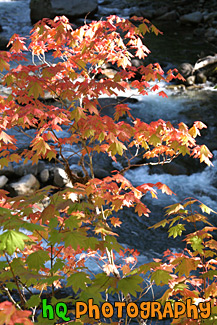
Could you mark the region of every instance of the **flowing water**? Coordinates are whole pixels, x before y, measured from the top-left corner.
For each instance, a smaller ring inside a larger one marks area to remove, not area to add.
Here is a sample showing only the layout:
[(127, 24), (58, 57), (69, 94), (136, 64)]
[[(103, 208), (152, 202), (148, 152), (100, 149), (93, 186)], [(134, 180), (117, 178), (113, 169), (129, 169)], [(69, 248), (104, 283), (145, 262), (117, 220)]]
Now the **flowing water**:
[[(119, 241), (131, 248), (136, 248), (140, 251), (139, 264), (149, 261), (153, 256), (160, 257), (163, 251), (169, 248), (177, 251), (183, 247), (183, 243), (179, 238), (175, 240), (168, 239), (168, 235), (165, 229), (153, 230), (148, 229), (148, 227), (161, 220), (164, 214), (164, 207), (183, 200), (187, 197), (194, 197), (200, 200), (211, 208), (217, 211), (217, 151), (214, 151), (213, 167), (205, 167), (202, 169), (196, 169), (186, 174), (180, 175), (173, 175), (166, 173), (159, 174), (157, 170), (151, 171), (148, 166), (141, 167), (128, 171), (125, 176), (136, 186), (145, 183), (152, 183), (161, 182), (167, 184), (176, 195), (170, 196), (159, 193), (158, 199), (152, 199), (148, 196), (143, 200), (152, 212), (149, 218), (135, 216), (133, 212), (128, 209), (121, 212), (123, 231), (119, 233)], [(160, 119), (169, 120), (175, 125), (181, 121), (191, 125), (193, 121), (201, 119), (207, 123), (209, 127), (209, 132), (202, 132), (203, 138), (201, 141), (210, 144), (212, 148), (217, 150), (217, 137), (215, 117), (215, 109), (217, 93), (209, 84), (207, 87), (201, 91), (186, 92), (179, 94), (167, 91), (169, 98), (167, 99), (153, 95), (136, 97), (139, 101), (131, 105), (132, 113), (147, 122)], [(198, 53), (207, 51), (206, 44), (202, 44), (196, 38), (192, 44), (192, 37), (185, 36), (185, 44), (183, 44), (181, 31), (178, 29), (174, 32), (170, 29), (168, 37), (164, 42), (162, 37), (160, 36), (158, 43), (152, 43), (151, 39), (148, 40), (148, 45), (153, 51), (152, 58), (163, 62), (164, 66), (170, 67), (186, 61), (193, 63), (196, 61)], [(0, 1), (0, 23), (4, 29), (3, 36), (9, 38), (15, 32), (24, 36), (28, 34), (31, 28), (29, 13), (29, 0), (11, 1)], [(211, 221), (216, 225), (215, 216), (211, 215)], [(190, 33), (186, 31), (186, 36)]]
[[(135, 186), (145, 182), (155, 183), (159, 181), (170, 186), (172, 190), (176, 193), (176, 196), (168, 197), (160, 193), (158, 200), (146, 199), (147, 205), (151, 207), (152, 213), (150, 218), (136, 218), (137, 222), (133, 222), (132, 212), (124, 211), (124, 219), (125, 231), (120, 236), (120, 241), (130, 246), (136, 246), (145, 257), (149, 251), (161, 252), (174, 243), (168, 240), (165, 231), (151, 231), (146, 228), (163, 217), (164, 212), (163, 208), (168, 205), (189, 196), (194, 196), (200, 199), (212, 208), (217, 210), (217, 205), (216, 200), (217, 194), (217, 190), (215, 186), (216, 172), (216, 161), (214, 158), (214, 167), (207, 167), (201, 172), (196, 171), (190, 175), (179, 175), (175, 176), (168, 174), (159, 174), (153, 170), (151, 173), (149, 167), (141, 167), (130, 171), (125, 174)], [(217, 93), (208, 84), (206, 89), (201, 91), (185, 92), (178, 94), (167, 90), (168, 100), (152, 94), (148, 96), (137, 96), (138, 102), (130, 105), (133, 114), (148, 123), (154, 120), (162, 119), (171, 121), (175, 125), (181, 121), (191, 125), (194, 120), (200, 119), (206, 122), (213, 118), (212, 115), (215, 109), (216, 97)], [(198, 53), (207, 51), (206, 43), (201, 42), (201, 40), (194, 37), (192, 41), (191, 33), (188, 28), (184, 30), (179, 26), (174, 29), (168, 27), (166, 23), (161, 23), (160, 29), (164, 32), (164, 36), (160, 35), (156, 38), (148, 35), (147, 44), (152, 51), (151, 60), (158, 61), (168, 67), (175, 66), (184, 61), (195, 63)], [(9, 39), (15, 32), (25, 37), (31, 29), (30, 14), (29, 4), (30, 0), (19, 0), (15, 1), (7, 0), (0, 0), (0, 23), (3, 28), (3, 36)], [(216, 134), (213, 134), (214, 139), (212, 145), (212, 149), (217, 149), (216, 143)], [(210, 123), (210, 133), (215, 126)], [(203, 140), (208, 143), (211, 140), (205, 137)], [(207, 118), (211, 113), (211, 119)], [(180, 243), (174, 245), (178, 247)]]

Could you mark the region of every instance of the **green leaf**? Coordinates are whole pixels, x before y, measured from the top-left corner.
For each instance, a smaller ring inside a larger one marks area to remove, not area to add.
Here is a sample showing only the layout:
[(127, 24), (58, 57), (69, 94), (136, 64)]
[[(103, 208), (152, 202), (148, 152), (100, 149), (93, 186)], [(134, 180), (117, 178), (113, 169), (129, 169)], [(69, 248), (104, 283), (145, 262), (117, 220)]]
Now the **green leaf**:
[(142, 277), (138, 275), (133, 275), (135, 276), (129, 276), (125, 278), (123, 278), (119, 281), (118, 282), (118, 290), (120, 291), (126, 296), (128, 293), (136, 297), (138, 292), (142, 292), (140, 291), (142, 290), (140, 284), (144, 281)]
[(172, 278), (169, 272), (164, 270), (158, 269), (156, 271), (152, 273), (151, 277), (151, 281), (154, 281), (156, 285), (158, 285), (162, 286), (166, 284), (168, 284), (169, 280), (173, 279)]
[(64, 234), (64, 239), (63, 239), (65, 243), (65, 247), (72, 246), (75, 250), (79, 247), (77, 246), (83, 247), (86, 236), (84, 235), (78, 234), (80, 233), (73, 231), (75, 232), (68, 232)]
[(51, 229), (53, 230), (49, 232), (49, 242), (53, 245), (58, 244), (56, 243), (60, 244), (63, 238), (63, 234), (58, 231), (57, 229)]
[(97, 288), (91, 286), (87, 288), (85, 289), (87, 290), (82, 291), (80, 295), (79, 296), (78, 301), (86, 302), (87, 303), (89, 299), (93, 299), (94, 302), (92, 303), (99, 305), (100, 305), (100, 303), (104, 301), (104, 299)]
[(106, 135), (105, 132), (101, 132), (98, 137), (98, 139), (100, 142), (100, 143), (104, 140)]
[(143, 23), (138, 26), (138, 27), (142, 34), (145, 35), (147, 31), (149, 34), (150, 32), (149, 27), (144, 23)]
[(42, 96), (44, 96), (44, 93), (43, 89), (40, 84), (34, 81), (30, 82), (30, 90), (29, 88), (28, 96), (34, 95), (32, 96), (36, 99), (40, 96), (44, 97)]
[(25, 270), (25, 265), (21, 258), (13, 258), (12, 263), (11, 261), (11, 266), (15, 274), (17, 275), (21, 273)]
[(210, 270), (206, 272), (201, 275), (202, 278), (213, 280), (215, 277), (216, 279), (217, 274), (217, 270)]
[(32, 295), (28, 301), (27, 300), (27, 304), (28, 308), (33, 307), (39, 306), (39, 305), (41, 302), (41, 298), (37, 295)]
[(108, 149), (108, 151), (111, 151), (112, 156), (116, 156), (114, 155), (119, 154), (121, 157), (123, 154), (123, 150), (126, 150), (127, 149), (124, 144), (118, 141), (117, 142), (113, 142)]
[(29, 237), (21, 232), (16, 231), (12, 230), (9, 230), (0, 235), (0, 250), (5, 251), (10, 255), (11, 255), (15, 252), (17, 248), (21, 250), (21, 251), (23, 250), (25, 245), (25, 241), (28, 240), (29, 242)]
[(155, 229), (161, 227), (165, 228), (163, 227), (165, 227), (168, 222), (169, 224), (169, 221), (167, 219), (163, 219), (165, 220), (162, 220), (159, 222), (150, 227), (149, 228), (149, 229), (154, 228)]
[(168, 206), (168, 209), (166, 211), (166, 215), (174, 214), (180, 212), (180, 210), (184, 210), (183, 204), (182, 206), (180, 203), (178, 203)]
[(178, 224), (172, 227), (168, 230), (169, 234), (168, 237), (174, 236), (172, 237), (175, 238), (178, 236), (181, 236), (183, 230), (185, 230), (185, 228), (183, 224)]
[(190, 151), (189, 148), (184, 145), (180, 146), (178, 149), (179, 153), (181, 153), (184, 157), (186, 154), (190, 155)]
[(148, 142), (150, 142), (148, 143), (156, 147), (158, 144), (161, 144), (161, 139), (155, 134), (153, 134), (150, 138)]
[(38, 270), (42, 267), (43, 267), (45, 262), (49, 260), (50, 260), (50, 256), (49, 256), (48, 252), (41, 250), (37, 250), (39, 251), (34, 252), (27, 257), (26, 261), (30, 269), (34, 269)]
[(190, 240), (192, 248), (195, 251), (199, 251), (197, 252), (201, 253), (203, 252), (203, 248), (204, 248), (202, 244), (201, 245), (202, 241), (202, 238), (198, 237), (199, 236), (195, 236), (190, 239)]
[(62, 271), (62, 269), (65, 265), (64, 261), (62, 261), (62, 260), (58, 258), (57, 260), (56, 258), (56, 261), (52, 268), (52, 272), (55, 273), (59, 270), (61, 269)]
[(93, 279), (93, 283), (91, 287), (96, 287), (99, 292), (103, 292), (110, 287), (116, 288), (116, 284), (118, 280), (118, 279), (112, 276), (109, 276), (107, 275), (103, 272), (96, 275), (94, 281)]
[(6, 284), (7, 289), (12, 290), (16, 289), (15, 290), (18, 288), (17, 287), (17, 286), (15, 282), (7, 282), (7, 286)]
[(77, 219), (76, 216), (73, 215), (69, 217), (65, 222), (66, 227), (70, 227), (69, 228), (72, 232), (74, 229), (79, 227), (80, 220)]
[(178, 290), (182, 291), (183, 291), (183, 290), (188, 288), (188, 285), (184, 283), (178, 283), (176, 284), (175, 284), (174, 288), (173, 286), (174, 291), (180, 291)]
[(184, 275), (188, 277), (191, 271), (196, 270), (200, 262), (199, 260), (195, 260), (190, 258), (183, 257), (181, 260), (180, 264), (176, 267), (175, 273), (179, 273), (179, 277)]
[(204, 204), (200, 204), (199, 206), (203, 213), (206, 212), (204, 213), (210, 214), (211, 212), (215, 213), (216, 212)]
[(77, 292), (79, 289), (84, 290), (87, 288), (87, 284), (90, 284), (91, 282), (91, 281), (86, 273), (82, 272), (78, 272), (71, 275), (70, 276), (67, 280), (67, 284), (72, 287), (75, 292)]

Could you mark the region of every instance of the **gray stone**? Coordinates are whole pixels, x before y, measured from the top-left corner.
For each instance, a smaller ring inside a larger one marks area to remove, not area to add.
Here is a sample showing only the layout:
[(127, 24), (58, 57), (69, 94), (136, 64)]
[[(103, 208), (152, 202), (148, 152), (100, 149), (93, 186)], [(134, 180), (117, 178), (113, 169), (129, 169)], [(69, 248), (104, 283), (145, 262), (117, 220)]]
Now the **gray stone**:
[(203, 14), (199, 11), (198, 11), (184, 15), (180, 17), (180, 21), (185, 24), (186, 23), (197, 24), (201, 22), (203, 18)]
[(65, 171), (65, 170), (59, 167), (55, 167), (53, 171), (54, 173), (54, 185), (60, 187), (66, 186), (69, 182), (70, 182), (66, 172)]
[(30, 5), (30, 13), (31, 21), (34, 23), (43, 18), (53, 18), (56, 16), (66, 15), (70, 19), (78, 17), (85, 17), (88, 13), (93, 14), (97, 11), (98, 5), (97, 0), (31, 0)]
[(0, 50), (6, 50), (4, 51), (8, 50), (7, 45), (9, 41), (10, 40), (4, 37), (5, 36), (0, 36)]
[(197, 72), (196, 79), (196, 83), (199, 84), (205, 83), (207, 81), (207, 77), (201, 72), (199, 72), (198, 74)]
[(43, 161), (39, 161), (38, 164), (32, 164), (32, 162), (30, 161), (25, 164), (24, 165), (23, 161), (17, 164), (13, 163), (14, 169), (14, 173), (18, 176), (23, 176), (28, 174), (32, 174), (36, 176), (39, 173), (45, 168), (45, 163)]
[(190, 77), (186, 78), (186, 82), (185, 82), (187, 86), (191, 86), (194, 85), (196, 77), (194, 76), (188, 76)]
[(163, 15), (167, 13), (168, 12), (168, 8), (166, 6), (162, 6), (158, 8), (155, 12), (155, 16), (158, 17)]
[(10, 185), (16, 193), (18, 195), (30, 195), (32, 194), (40, 188), (40, 184), (36, 177), (34, 176), (35, 175), (29, 174), (24, 176), (18, 181), (10, 184)]
[(52, 15), (52, 9), (50, 0), (41, 0), (43, 1), (37, 0), (31, 0), (30, 5), (30, 16), (32, 23), (35, 23), (43, 18), (47, 17), (48, 18), (53, 18)]
[(209, 27), (205, 33), (205, 37), (207, 38), (212, 37), (214, 37), (216, 30), (216, 29), (211, 27), (210, 29)]
[(209, 13), (205, 15), (204, 16), (204, 21), (207, 22), (208, 22), (217, 17), (217, 11), (215, 11), (210, 13)]
[(141, 16), (147, 19), (151, 20), (155, 15), (155, 10), (151, 9), (141, 8), (139, 8), (140, 14), (137, 16)]
[(137, 58), (133, 58), (131, 61), (132, 66), (137, 67), (137, 68), (141, 66), (142, 64), (143, 66), (143, 61)]
[(47, 169), (43, 169), (40, 173), (40, 179), (42, 183), (46, 183), (49, 179), (49, 170)]
[(9, 163), (7, 167), (5, 166), (1, 169), (0, 170), (0, 175), (4, 175), (8, 177), (13, 177), (15, 173), (14, 174), (14, 169), (12, 163)]
[(177, 13), (174, 9), (173, 11), (171, 11), (167, 13), (166, 13), (163, 15), (159, 17), (158, 16), (158, 20), (164, 20), (166, 21), (171, 20), (169, 21), (176, 20), (177, 18)]
[(3, 188), (6, 184), (8, 182), (8, 178), (4, 175), (0, 176), (0, 188)]
[(0, 175), (4, 175), (10, 178), (19, 177), (29, 174), (37, 175), (39, 173), (44, 169), (45, 169), (45, 162), (43, 161), (39, 161), (38, 164), (34, 164), (33, 166), (31, 161), (30, 161), (25, 164), (24, 163), (22, 159), (22, 161), (18, 163), (12, 162), (14, 163), (9, 163), (8, 166), (0, 170)]
[(186, 78), (192, 74), (193, 66), (189, 63), (182, 63), (179, 68), (179, 71), (184, 78)]
[(205, 33), (205, 29), (202, 27), (200, 28), (198, 28), (194, 29), (193, 34), (194, 35), (199, 37), (203, 37)]

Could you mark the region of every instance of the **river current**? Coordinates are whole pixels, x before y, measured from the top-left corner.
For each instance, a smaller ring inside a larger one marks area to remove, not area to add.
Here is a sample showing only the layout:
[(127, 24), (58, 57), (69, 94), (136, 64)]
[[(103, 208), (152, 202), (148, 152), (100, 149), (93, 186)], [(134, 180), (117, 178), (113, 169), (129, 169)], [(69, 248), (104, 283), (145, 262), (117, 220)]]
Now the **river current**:
[[(174, 240), (168, 239), (168, 235), (165, 229), (161, 230), (150, 230), (148, 227), (161, 220), (164, 215), (164, 207), (171, 204), (181, 201), (188, 197), (195, 197), (217, 212), (217, 151), (214, 150), (213, 167), (205, 167), (190, 173), (179, 175), (172, 175), (168, 173), (161, 173), (153, 171), (147, 166), (138, 168), (128, 171), (125, 175), (135, 186), (139, 185), (143, 183), (152, 183), (161, 182), (167, 184), (176, 195), (170, 196), (159, 193), (158, 199), (152, 199), (148, 196), (144, 201), (151, 211), (150, 219), (145, 217), (140, 218), (136, 216), (130, 211), (125, 210), (121, 212), (124, 230), (119, 235), (119, 241), (125, 245), (132, 248), (137, 248), (140, 252), (139, 263), (150, 261), (152, 257), (160, 257), (163, 251), (169, 248), (177, 251), (184, 246), (181, 239)], [(160, 119), (168, 120), (175, 124), (179, 122), (184, 122), (190, 126), (194, 120), (202, 119), (206, 120), (209, 112), (214, 112), (216, 101), (217, 93), (211, 85), (207, 84), (203, 90), (178, 94), (171, 91), (167, 91), (168, 99), (153, 95), (137, 97), (138, 102), (131, 104), (132, 112), (135, 112), (137, 116), (147, 122)], [(28, 35), (31, 28), (29, 4), (29, 0), (24, 0), (14, 1), (6, 0), (0, 2), (0, 23), (4, 30), (2, 34), (5, 38), (10, 38), (14, 32), (23, 36)], [(172, 56), (167, 55), (165, 62), (170, 66), (174, 66), (181, 61), (180, 57), (175, 56), (174, 61)], [(211, 215), (210, 219), (216, 226), (215, 215)], [(214, 139), (212, 145), (212, 149), (217, 149), (217, 145), (215, 146), (216, 139)], [(190, 52), (187, 55), (189, 61), (193, 61)], [(206, 133), (202, 134), (206, 143)], [(195, 49), (192, 45), (192, 49), (195, 58)], [(188, 51), (192, 51), (189, 47)]]

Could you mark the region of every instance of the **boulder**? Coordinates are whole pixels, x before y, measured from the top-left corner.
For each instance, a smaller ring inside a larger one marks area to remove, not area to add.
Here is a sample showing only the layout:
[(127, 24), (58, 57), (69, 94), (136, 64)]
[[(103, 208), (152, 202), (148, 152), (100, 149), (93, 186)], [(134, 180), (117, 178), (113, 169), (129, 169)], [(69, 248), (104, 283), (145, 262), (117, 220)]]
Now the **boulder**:
[(177, 12), (175, 10), (171, 10), (173, 11), (168, 12), (157, 18), (159, 20), (169, 21), (173, 21), (177, 19)]
[(191, 24), (198, 24), (202, 21), (203, 17), (203, 15), (200, 11), (196, 11), (196, 12), (191, 13), (181, 16), (180, 19), (181, 23), (186, 24), (190, 23)]
[(191, 86), (195, 84), (196, 77), (193, 75), (188, 77), (187, 76), (185, 83), (187, 86)]
[(205, 73), (199, 72), (196, 74), (196, 83), (198, 84), (202, 84), (206, 82), (207, 81), (207, 77), (203, 74)]
[(179, 68), (179, 71), (184, 78), (185, 78), (189, 77), (192, 73), (193, 69), (193, 66), (189, 63), (182, 63)]
[(161, 16), (165, 14), (169, 11), (167, 6), (161, 6), (157, 8), (155, 12), (155, 16), (157, 17)]
[(155, 16), (155, 11), (154, 9), (140, 8), (139, 9), (139, 13), (138, 17), (142, 16), (143, 17), (150, 20), (154, 18), (153, 17)]
[(46, 183), (49, 179), (49, 170), (47, 169), (43, 169), (40, 173), (40, 179), (42, 183)]
[(3, 36), (0, 36), (0, 50), (6, 51), (7, 49), (8, 51), (7, 45), (9, 41), (8, 39)]
[(206, 38), (215, 37), (215, 35), (216, 29), (212, 27), (211, 27), (207, 29), (204, 35), (205, 37)]
[(0, 188), (3, 188), (6, 184), (8, 182), (8, 178), (4, 175), (0, 176)]
[(43, 18), (53, 18), (56, 16), (66, 15), (68, 18), (72, 20), (77, 17), (84, 17), (88, 14), (88, 18), (92, 15), (97, 12), (98, 4), (97, 0), (31, 0), (30, 5), (30, 15), (32, 23), (34, 23)]
[(60, 187), (68, 186), (72, 188), (71, 183), (66, 172), (65, 171), (65, 170), (59, 167), (55, 167), (53, 170), (54, 176), (54, 185)]
[(12, 163), (15, 175), (20, 176), (20, 177), (28, 174), (32, 174), (36, 176), (39, 173), (45, 168), (45, 163), (44, 161), (40, 161), (36, 164), (32, 164), (32, 162), (30, 161), (25, 164), (24, 164), (22, 160), (21, 162), (17, 163)]
[(10, 187), (15, 191), (16, 195), (30, 195), (32, 194), (40, 188), (40, 184), (36, 177), (32, 174), (29, 174), (24, 176), (18, 181), (10, 184)]

